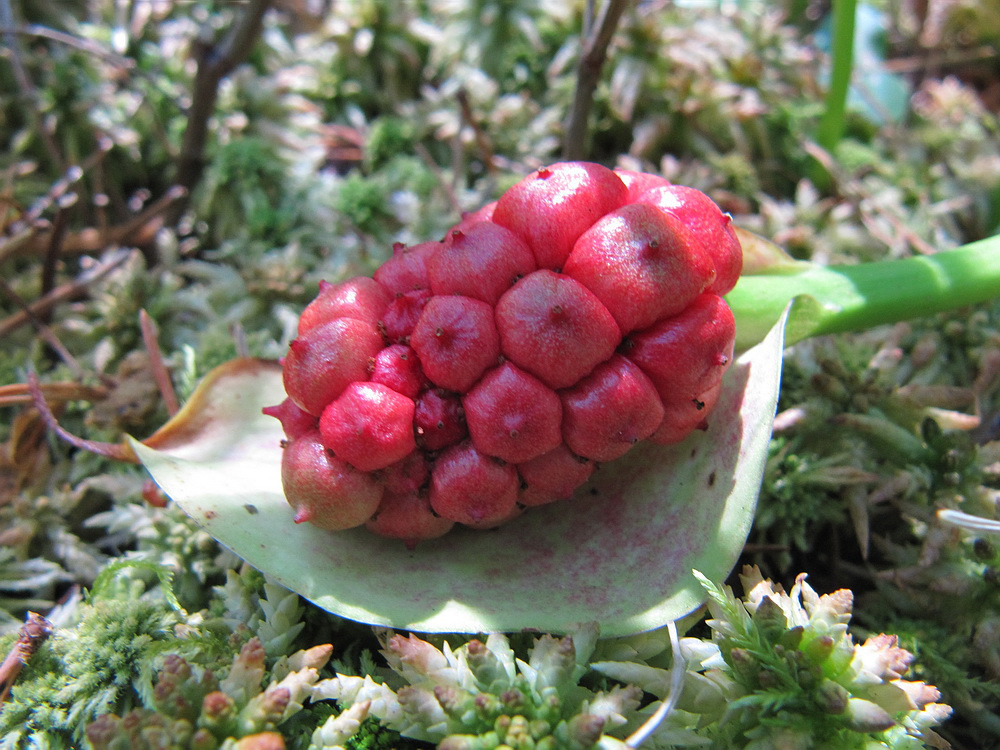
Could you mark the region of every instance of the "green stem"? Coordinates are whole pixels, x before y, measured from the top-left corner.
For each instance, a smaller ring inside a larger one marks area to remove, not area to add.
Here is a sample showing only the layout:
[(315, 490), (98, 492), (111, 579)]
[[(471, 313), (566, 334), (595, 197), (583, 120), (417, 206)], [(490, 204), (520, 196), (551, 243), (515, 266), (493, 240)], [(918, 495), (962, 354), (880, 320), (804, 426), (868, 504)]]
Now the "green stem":
[(864, 329), (1000, 298), (1000, 234), (987, 239), (933, 255), (848, 266), (825, 267), (807, 264), (768, 274), (743, 276), (727, 298), (737, 320), (737, 348), (742, 350), (760, 341), (792, 300), (797, 299), (788, 323), (786, 340), (789, 344), (810, 336)]
[(833, 23), (831, 44), (832, 56), (830, 85), (826, 95), (825, 111), (817, 132), (817, 143), (828, 151), (833, 151), (843, 135), (847, 97), (850, 85), (853, 66), (854, 34), (856, 11), (856, 0), (833, 0)]

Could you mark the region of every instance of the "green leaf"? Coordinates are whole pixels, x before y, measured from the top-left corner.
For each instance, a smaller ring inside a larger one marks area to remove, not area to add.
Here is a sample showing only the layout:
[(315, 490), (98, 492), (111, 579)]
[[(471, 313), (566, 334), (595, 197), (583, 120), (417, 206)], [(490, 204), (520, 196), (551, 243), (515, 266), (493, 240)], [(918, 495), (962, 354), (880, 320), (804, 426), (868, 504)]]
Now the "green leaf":
[(410, 550), (400, 542), (374, 536), (363, 528), (333, 533), (294, 523), (280, 484), (281, 430), (276, 420), (260, 414), (261, 407), (282, 401), (284, 395), (279, 365), (259, 360), (235, 360), (211, 373), (179, 416), (146, 442), (131, 445), (161, 488), (220, 542), (283, 585), (329, 611), (351, 619), (403, 629), (434, 632), (514, 631), (529, 628), (562, 634), (585, 622), (598, 622), (603, 636), (625, 635), (656, 628), (699, 607), (706, 594), (690, 571), (697, 569), (713, 580), (723, 580), (738, 558), (752, 522), (778, 397), (784, 318), (762, 343), (743, 354), (725, 376), (723, 392), (707, 429), (674, 446), (639, 445), (623, 459), (602, 466), (573, 499), (535, 508), (502, 528), (485, 532), (460, 529)]

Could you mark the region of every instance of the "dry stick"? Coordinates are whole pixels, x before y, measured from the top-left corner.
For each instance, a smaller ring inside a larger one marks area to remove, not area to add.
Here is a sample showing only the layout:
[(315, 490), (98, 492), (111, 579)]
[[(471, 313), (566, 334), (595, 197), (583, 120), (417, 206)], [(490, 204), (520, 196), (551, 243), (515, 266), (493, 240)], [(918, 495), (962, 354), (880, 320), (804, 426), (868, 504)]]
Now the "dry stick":
[[(92, 254), (114, 245), (140, 245), (149, 241), (162, 224), (162, 219), (158, 219), (172, 204), (185, 196), (188, 192), (180, 186), (173, 186), (162, 196), (150, 204), (141, 212), (121, 224), (102, 229), (92, 227), (68, 234), (62, 245), (62, 257)], [(47, 243), (48, 233), (44, 232), (15, 249), (5, 252), (0, 246), (0, 262), (10, 257), (41, 252)]]
[[(0, 290), (10, 298), (16, 305), (22, 309), (22, 313), (35, 327), (39, 334), (58, 355), (63, 362), (70, 368), (75, 376), (81, 379), (85, 377), (85, 372), (76, 359), (61, 342), (40, 316), (31, 310), (31, 306), (0, 276)], [(51, 308), (42, 311), (42, 314), (47, 314)]]
[(0, 322), (0, 339), (32, 320), (31, 315), (38, 316), (58, 304), (75, 297), (84, 291), (92, 284), (122, 264), (131, 256), (132, 251), (123, 249), (111, 254), (111, 256), (83, 274), (76, 280), (60, 285), (21, 311), (11, 315)]
[[(210, 118), (214, 112), (220, 81), (247, 59), (261, 30), (264, 15), (271, 4), (271, 0), (249, 0), (243, 15), (220, 44), (213, 44), (200, 40), (194, 45), (197, 64), (192, 101), (178, 159), (176, 183), (189, 191), (199, 182), (204, 166), (204, 150), (206, 145)], [(179, 221), (186, 208), (187, 200), (176, 202), (166, 218), (169, 224), (174, 225)]]
[(463, 89), (459, 89), (456, 96), (461, 109), (463, 119), (473, 130), (477, 146), (487, 170), (491, 176), (495, 175), (497, 170), (494, 160), (493, 148), (486, 134), (480, 126), (478, 121), (475, 117), (467, 92)]
[[(67, 233), (69, 224), (70, 210), (76, 201), (76, 194), (70, 193), (58, 200), (59, 209), (53, 222), (52, 230), (49, 235), (49, 241), (42, 265), (40, 291), (43, 296), (51, 291), (55, 287), (57, 267), (60, 257), (62, 243)], [(51, 311), (47, 311), (38, 316), (41, 322), (48, 324), (51, 319)]]
[[(41, 384), (41, 389), (47, 400), (64, 402), (78, 400), (99, 401), (107, 397), (109, 388), (102, 386), (91, 386), (69, 381), (58, 382)], [(29, 403), (33, 401), (29, 387), (21, 382), (7, 385), (0, 385), (0, 406), (8, 406)]]
[(25, 36), (48, 39), (77, 49), (99, 58), (103, 62), (123, 70), (130, 70), (136, 67), (136, 61), (117, 54), (106, 49), (94, 41), (75, 36), (38, 24), (8, 25), (4, 24), (0, 32), (9, 37), (14, 34)]
[(179, 405), (169, 372), (164, 363), (154, 322), (145, 309), (141, 309), (139, 314), (140, 326), (144, 343), (150, 360), (150, 366), (152, 374), (160, 392), (169, 415), (174, 416), (179, 410)]
[[(568, 160), (578, 160), (586, 156), (587, 148), (588, 121), (593, 102), (593, 97), (607, 53), (608, 47), (627, 4), (627, 0), (607, 0), (596, 22), (584, 29), (583, 38), (583, 45), (577, 67), (577, 83), (563, 141), (563, 157)], [(593, 13), (589, 10), (588, 17)]]
[(0, 703), (6, 702), (14, 683), (27, 662), (51, 633), (53, 629), (52, 623), (37, 613), (29, 612), (26, 623), (19, 629), (19, 637), (0, 666)]
[(134, 455), (125, 445), (87, 440), (74, 435), (61, 426), (50, 408), (35, 372), (31, 370), (28, 374), (28, 385), (34, 404), (45, 426), (58, 437), (73, 446), (93, 453), (124, 462), (135, 463), (136, 459)]
[[(27, 108), (35, 130), (39, 133), (44, 147), (55, 169), (61, 171), (65, 168), (65, 163), (56, 142), (46, 127), (38, 105), (39, 97), (36, 89), (28, 75), (20, 56), (20, 45), (16, 35), (8, 31), (4, 36), (15, 79), (22, 95), (27, 103)], [(15, 27), (13, 11), (9, 0), (0, 0), (0, 23), (6, 30)]]

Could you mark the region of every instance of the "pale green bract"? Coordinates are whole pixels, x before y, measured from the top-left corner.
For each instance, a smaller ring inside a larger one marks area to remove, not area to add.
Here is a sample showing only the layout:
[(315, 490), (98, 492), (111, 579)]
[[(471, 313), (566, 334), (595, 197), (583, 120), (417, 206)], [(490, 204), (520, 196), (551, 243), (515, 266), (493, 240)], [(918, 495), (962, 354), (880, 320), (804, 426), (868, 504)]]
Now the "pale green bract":
[(179, 416), (146, 442), (131, 441), (135, 452), (161, 488), (216, 539), (275, 580), (332, 613), (367, 623), (423, 632), (480, 632), (531, 629), (565, 634), (585, 623), (597, 623), (603, 636), (625, 635), (657, 628), (694, 610), (705, 597), (691, 570), (698, 570), (713, 580), (723, 580), (739, 556), (752, 523), (778, 397), (783, 340), (784, 316), (762, 342), (740, 355), (724, 378), (723, 392), (705, 430), (674, 446), (641, 445), (619, 460), (602, 466), (574, 498), (535, 508), (501, 528), (487, 532), (459, 529), (409, 550), (402, 542), (377, 537), (363, 528), (333, 533), (295, 522), (280, 485), (280, 424), (259, 410), (285, 398), (279, 365), (259, 360), (236, 360), (209, 374)]

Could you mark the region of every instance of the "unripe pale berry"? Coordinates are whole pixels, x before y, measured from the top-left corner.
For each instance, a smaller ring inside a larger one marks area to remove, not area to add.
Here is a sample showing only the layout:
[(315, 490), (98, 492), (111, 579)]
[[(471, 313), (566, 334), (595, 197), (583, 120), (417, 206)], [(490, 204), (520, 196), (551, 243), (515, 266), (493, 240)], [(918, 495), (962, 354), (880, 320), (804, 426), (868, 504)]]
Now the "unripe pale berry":
[(313, 431), (287, 443), (283, 450), (281, 471), (283, 488), (287, 500), (296, 512), (295, 519), (296, 523), (308, 522), (327, 530), (342, 530), (363, 524), (375, 511), (381, 501), (383, 486), (370, 474), (356, 469), (346, 462), (336, 458), (323, 444), (318, 431)]

